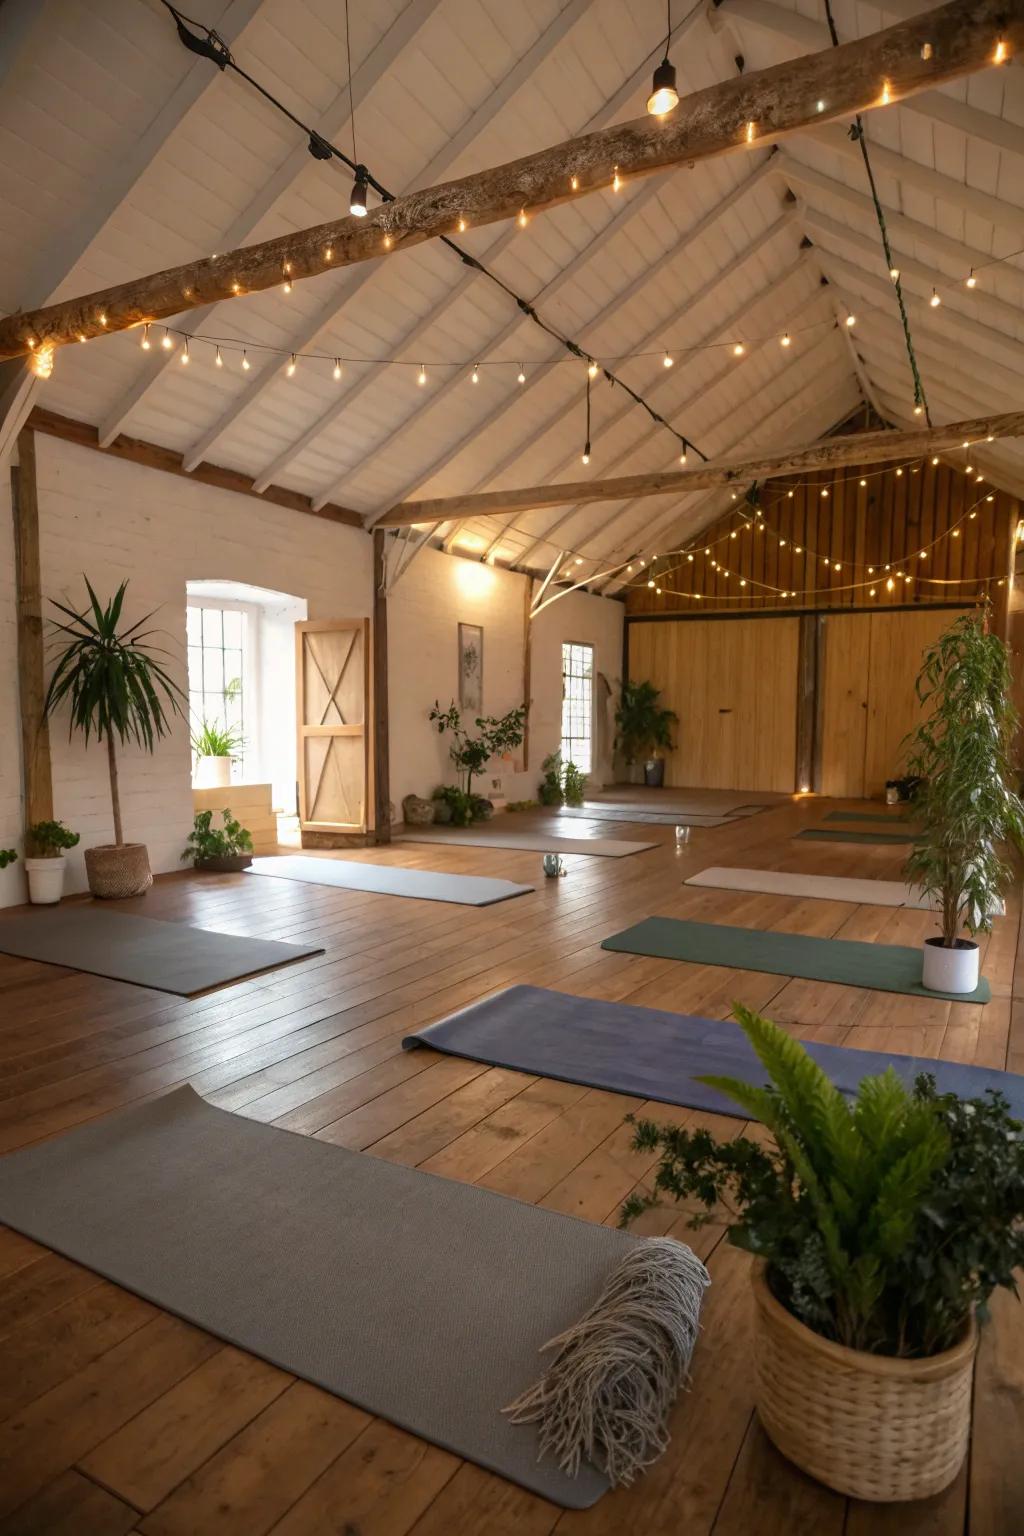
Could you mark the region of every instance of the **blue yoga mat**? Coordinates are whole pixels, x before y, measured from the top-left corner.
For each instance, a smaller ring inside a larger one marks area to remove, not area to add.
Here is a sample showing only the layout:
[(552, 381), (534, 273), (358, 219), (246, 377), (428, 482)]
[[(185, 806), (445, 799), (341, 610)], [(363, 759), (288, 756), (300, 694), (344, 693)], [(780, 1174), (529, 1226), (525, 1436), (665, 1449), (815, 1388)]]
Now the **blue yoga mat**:
[[(403, 1038), (404, 1049), (427, 1045), (439, 1051), (514, 1070), (680, 1106), (734, 1114), (742, 1113), (731, 1099), (694, 1080), (704, 1074), (729, 1074), (757, 1087), (765, 1084), (767, 1075), (737, 1024), (619, 1003), (596, 1000), (520, 984)], [(854, 1095), (863, 1077), (878, 1075), (891, 1066), (908, 1086), (922, 1072), (932, 1073), (940, 1090), (975, 1099), (991, 1088), (1004, 1093), (1014, 1115), (1024, 1119), (1024, 1077), (992, 1069), (809, 1042), (806, 1049), (844, 1094)]]

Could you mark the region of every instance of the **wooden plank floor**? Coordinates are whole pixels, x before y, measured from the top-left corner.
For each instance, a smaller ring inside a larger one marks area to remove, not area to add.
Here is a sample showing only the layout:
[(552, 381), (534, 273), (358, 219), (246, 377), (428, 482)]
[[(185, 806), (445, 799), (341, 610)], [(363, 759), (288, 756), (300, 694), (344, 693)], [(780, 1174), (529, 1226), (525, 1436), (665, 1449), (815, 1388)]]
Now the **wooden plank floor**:
[[(353, 857), (536, 882), (536, 893), (482, 911), (241, 876), (170, 876), (125, 909), (242, 934), (323, 942), (326, 954), (192, 1002), (0, 955), (0, 1150), (17, 1148), (187, 1081), (215, 1103), (256, 1118), (601, 1222), (614, 1222), (621, 1199), (649, 1173), (650, 1159), (631, 1153), (623, 1116), (641, 1101), (423, 1052), (402, 1055), (401, 1034), (516, 981), (726, 1018), (734, 998), (758, 1007), (805, 1038), (1024, 1070), (1024, 969), (1018, 964), (1019, 894), (1014, 892), (983, 957), (994, 999), (986, 1008), (604, 952), (600, 940), (650, 912), (862, 940), (917, 944), (932, 922), (925, 913), (682, 886), (683, 877), (712, 862), (894, 878), (902, 855), (890, 847), (792, 843), (792, 833), (829, 807), (789, 801), (729, 827), (699, 831), (677, 852), (671, 827), (596, 823), (597, 833), (656, 841), (658, 849), (622, 860), (571, 857), (567, 880), (543, 881), (537, 853), (405, 844)], [(677, 1405), (670, 1451), (642, 1482), (581, 1513), (565, 1512), (195, 1329), (12, 1232), (0, 1232), (0, 1536), (479, 1536), (619, 1536), (626, 1531), (671, 1536), (1007, 1536), (1024, 1528), (1024, 1309), (1001, 1296), (981, 1349), (971, 1461), (954, 1487), (929, 1504), (888, 1509), (851, 1504), (799, 1475), (769, 1447), (752, 1411), (747, 1260), (712, 1226), (693, 1239), (713, 1274), (691, 1390)], [(744, 1122), (652, 1105), (653, 1114), (739, 1133)], [(646, 1229), (689, 1236), (677, 1211), (650, 1213)]]

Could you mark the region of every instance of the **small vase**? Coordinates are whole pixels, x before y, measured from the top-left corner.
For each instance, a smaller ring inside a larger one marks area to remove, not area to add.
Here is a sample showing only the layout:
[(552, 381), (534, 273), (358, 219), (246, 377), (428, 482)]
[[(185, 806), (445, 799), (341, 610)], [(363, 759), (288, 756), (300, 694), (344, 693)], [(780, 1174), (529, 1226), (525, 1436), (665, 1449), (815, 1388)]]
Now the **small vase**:
[(961, 994), (974, 993), (979, 981), (979, 946), (971, 940), (958, 940), (955, 946), (951, 948), (945, 946), (940, 938), (930, 938), (924, 943), (922, 983), (925, 988), (939, 992)]
[(30, 902), (34, 904), (54, 904), (59, 902), (62, 894), (65, 868), (65, 860), (63, 856), (45, 858), (25, 858), (25, 864)]
[(232, 759), (228, 756), (200, 756), (197, 761), (192, 787), (199, 789), (225, 788), (231, 786), (231, 771)]

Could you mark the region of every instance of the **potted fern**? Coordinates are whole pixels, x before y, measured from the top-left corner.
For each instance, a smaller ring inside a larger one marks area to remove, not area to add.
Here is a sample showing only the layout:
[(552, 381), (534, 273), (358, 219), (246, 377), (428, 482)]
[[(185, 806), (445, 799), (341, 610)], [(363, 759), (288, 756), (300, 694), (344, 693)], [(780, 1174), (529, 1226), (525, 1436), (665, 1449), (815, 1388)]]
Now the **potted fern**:
[(622, 685), (620, 700), (615, 713), (616, 736), (615, 747), (623, 756), (629, 767), (638, 762), (644, 763), (644, 781), (648, 787), (662, 787), (664, 780), (664, 753), (674, 750), (672, 732), (679, 719), (675, 712), (659, 704), (660, 692), (650, 681), (626, 681)]
[(771, 1085), (715, 1076), (701, 1078), (766, 1126), (770, 1140), (739, 1137), (719, 1143), (708, 1130), (635, 1121), (634, 1148), (660, 1154), (651, 1193), (632, 1196), (623, 1209), (624, 1224), (665, 1196), (697, 1206), (691, 1227), (726, 1216), (729, 1242), (754, 1254), (754, 1365), (757, 1412), (776, 1447), (801, 1469), (843, 1494), (880, 1502), (920, 1499), (939, 1492), (956, 1478), (968, 1445), (977, 1325), (996, 1286), (1015, 1290), (1014, 1270), (1024, 1262), (1024, 1130), (998, 1093), (970, 1102), (936, 1092), (933, 1079), (922, 1075), (909, 1090), (892, 1071), (862, 1080), (852, 1101), (837, 1089), (800, 1044), (768, 1021), (737, 1005), (734, 1011)]
[(86, 578), (89, 605), (80, 611), (54, 600), (53, 605), (65, 618), (54, 621), (55, 632), (65, 640), (58, 644), (56, 661), (43, 707), (49, 715), (66, 701), (70, 706), (69, 737), (77, 728), (88, 742), (91, 736), (106, 743), (114, 841), (84, 850), (90, 893), (103, 899), (140, 895), (153, 883), (145, 844), (124, 841), (116, 744), (132, 742), (152, 753), (157, 740), (168, 733), (173, 715), (181, 712), (182, 692), (158, 658), (160, 651), (149, 643), (148, 615), (126, 626), (121, 620), (127, 581), (123, 581), (113, 597), (102, 604)]
[(210, 809), (199, 812), (194, 815), (194, 825), (181, 856), (182, 860), (191, 860), (194, 868), (212, 872), (239, 872), (252, 864), (253, 844), (251, 835), (226, 807), (222, 813), (222, 828), (212, 827), (213, 813)]
[(906, 862), (907, 879), (920, 885), (938, 909), (942, 933), (924, 941), (923, 985), (947, 993), (972, 993), (979, 979), (979, 948), (975, 935), (991, 931), (992, 917), (1013, 874), (1000, 849), (1010, 840), (1020, 845), (1024, 832), (1024, 806), (1015, 791), (1010, 752), (1019, 720), (1011, 698), (1012, 678), (1006, 644), (989, 630), (988, 612), (963, 614), (924, 654), (916, 692), (928, 715), (908, 740), (908, 773), (921, 777), (913, 799), (921, 834)]
[(62, 897), (66, 862), (63, 853), (79, 844), (80, 835), (72, 832), (60, 821), (49, 820), (33, 824), (27, 829), (25, 866), (30, 900), (33, 904), (57, 904)]
[(190, 739), (195, 761), (192, 784), (197, 789), (230, 787), (232, 764), (244, 751), (245, 741), (240, 731), (228, 726), (221, 726), (204, 718)]

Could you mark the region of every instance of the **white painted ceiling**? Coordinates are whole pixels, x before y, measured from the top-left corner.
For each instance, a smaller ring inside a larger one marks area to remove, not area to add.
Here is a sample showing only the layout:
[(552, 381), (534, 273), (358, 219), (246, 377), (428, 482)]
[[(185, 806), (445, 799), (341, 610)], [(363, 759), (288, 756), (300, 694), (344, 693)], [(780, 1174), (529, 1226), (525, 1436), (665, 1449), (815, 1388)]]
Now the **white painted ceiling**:
[[(602, 379), (593, 388), (592, 463), (582, 470), (585, 374), (494, 286), (437, 243), (182, 317), (194, 337), (189, 368), (158, 347), (142, 353), (137, 330), (64, 350), (37, 403), (96, 425), (106, 442), (123, 431), (205, 460), (376, 516), (400, 499), (673, 467), (676, 439)], [(597, 194), (516, 225), (490, 227), (459, 238), (552, 323), (617, 372), (708, 455), (811, 441), (867, 401), (890, 423), (911, 425), (913, 396), (895, 301), (856, 145), (833, 124), (783, 141)], [(351, 182), (343, 166), (311, 159), (303, 136), (240, 80), (183, 49), (159, 0), (5, 0), (0, 34), (0, 309), (28, 307), (340, 216)], [(357, 0), (351, 8), (358, 155), (396, 192), (472, 172), (642, 111), (664, 35), (663, 0)], [(936, 423), (1018, 405), (1024, 388), (1024, 261), (981, 264), (1024, 247), (1024, 77), (1013, 63), (865, 117), (879, 192), (887, 212), (932, 415)], [(338, 0), (188, 0), (187, 12), (223, 33), (239, 62), (295, 112), (351, 151), (343, 8)], [(451, 547), (544, 571), (562, 550), (590, 577), (628, 557), (670, 547), (721, 512), (721, 497), (705, 494), (545, 510), (453, 529)], [(717, 8), (673, 0), (673, 53), (683, 93), (733, 75), (829, 45), (820, 0), (726, 0)], [(835, 0), (843, 41), (928, 8), (913, 0)], [(1024, 492), (1024, 442), (974, 455), (996, 483)], [(300, 361), (293, 378), (260, 345), (325, 355)], [(224, 341), (222, 368), (202, 337)], [(980, 268), (977, 288), (962, 284), (971, 266)], [(335, 355), (354, 360), (332, 379)]]

